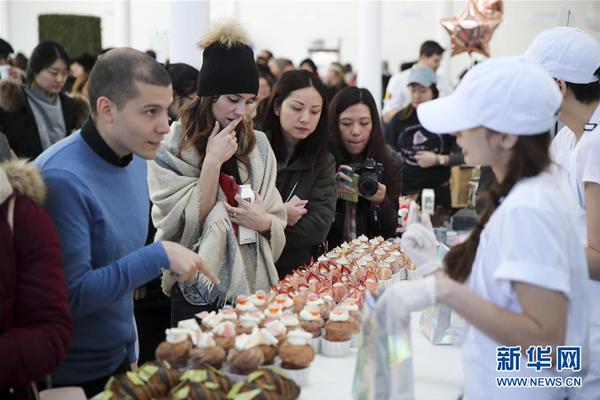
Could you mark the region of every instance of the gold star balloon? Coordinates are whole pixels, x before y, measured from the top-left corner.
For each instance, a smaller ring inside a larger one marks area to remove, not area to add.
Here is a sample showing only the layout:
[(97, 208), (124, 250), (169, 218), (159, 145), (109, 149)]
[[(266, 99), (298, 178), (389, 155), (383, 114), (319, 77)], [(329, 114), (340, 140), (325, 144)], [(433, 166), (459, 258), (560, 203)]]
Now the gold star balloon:
[(440, 22), (450, 35), (452, 47), (451, 56), (465, 52), (471, 54), (474, 52), (480, 53), (488, 57), (490, 57), (489, 42), (494, 31), (501, 21), (503, 12), (503, 5), (501, 0), (468, 0), (465, 9), (456, 17), (443, 18)]

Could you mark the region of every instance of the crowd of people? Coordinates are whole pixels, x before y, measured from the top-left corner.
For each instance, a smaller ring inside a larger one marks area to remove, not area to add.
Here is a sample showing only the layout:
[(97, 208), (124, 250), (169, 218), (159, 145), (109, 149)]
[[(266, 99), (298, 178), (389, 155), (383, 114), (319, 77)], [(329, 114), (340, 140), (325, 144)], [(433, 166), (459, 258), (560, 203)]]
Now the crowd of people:
[[(455, 89), (437, 71), (445, 50), (433, 40), (422, 43), (417, 63), (389, 78), (381, 114), (370, 91), (356, 86), (351, 66), (333, 63), (323, 81), (313, 60), (305, 59), (298, 66), (265, 50), (255, 56), (244, 28), (229, 21), (214, 25), (200, 43), (204, 51), (201, 70), (179, 63), (161, 65), (150, 54), (128, 48), (109, 49), (96, 56), (84, 54), (73, 60), (59, 43), (47, 41), (37, 45), (26, 63), (11, 58), (12, 46), (0, 39), (0, 256), (2, 263), (0, 342), (0, 397), (26, 398), (33, 381), (40, 387), (81, 386), (89, 397), (100, 392), (111, 375), (132, 369), (155, 349), (164, 329), (203, 311), (215, 311), (237, 296), (268, 289), (292, 270), (310, 263), (331, 248), (360, 236), (395, 237), (400, 196), (418, 199), (423, 189), (434, 189), (436, 202), (450, 213), (450, 168), (455, 165), (490, 166), (496, 180), (481, 198), (485, 206), (467, 241), (450, 249), (443, 262), (438, 261), (437, 241), (427, 217), (408, 227), (401, 244), (423, 279), (397, 283), (380, 297), (375, 310), (384, 318), (407, 319), (410, 312), (438, 303), (448, 305), (471, 324), (464, 347), (465, 399), (523, 397), (518, 390), (492, 386), (496, 346), (581, 346), (586, 356), (584, 386), (570, 393), (552, 387), (526, 393), (529, 399), (589, 399), (600, 391), (600, 311), (598, 307), (600, 264), (600, 141), (600, 46), (590, 35), (576, 28), (558, 28), (540, 33), (524, 56), (491, 59), (470, 69)], [(163, 287), (149, 318), (139, 306), (152, 284)], [(549, 145), (557, 116), (566, 126)]]

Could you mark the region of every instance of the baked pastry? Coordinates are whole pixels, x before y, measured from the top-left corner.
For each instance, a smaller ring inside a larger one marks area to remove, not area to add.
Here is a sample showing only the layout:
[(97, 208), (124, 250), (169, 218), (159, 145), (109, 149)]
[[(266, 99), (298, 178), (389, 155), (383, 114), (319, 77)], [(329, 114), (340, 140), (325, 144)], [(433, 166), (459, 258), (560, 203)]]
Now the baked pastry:
[(208, 365), (218, 369), (220, 368), (226, 359), (227, 353), (223, 347), (217, 346), (212, 333), (204, 333), (198, 337), (198, 340), (195, 348), (190, 351), (189, 356), (191, 368), (200, 368)]
[(220, 347), (227, 352), (234, 347), (235, 343), (236, 331), (236, 326), (233, 322), (229, 321), (224, 321), (212, 329), (212, 334), (213, 334), (216, 345)]
[(239, 320), (239, 323), (236, 328), (236, 332), (238, 335), (245, 334), (251, 334), (254, 330), (254, 329), (258, 327), (262, 319), (257, 315), (253, 315), (249, 313), (241, 316)]
[(250, 302), (258, 309), (260, 310), (264, 309), (267, 303), (267, 296), (265, 292), (261, 290), (259, 290), (254, 294), (250, 296), (249, 297)]
[(283, 310), (288, 309), (293, 307), (294, 303), (292, 299), (289, 295), (285, 294), (280, 294), (275, 297), (275, 301)]
[(291, 379), (274, 368), (262, 368), (250, 374), (247, 379), (234, 385), (226, 397), (232, 399), (242, 398), (256, 400), (294, 400), (298, 398), (300, 394), (300, 387)]
[(321, 329), (324, 323), (323, 319), (321, 317), (319, 308), (315, 308), (306, 306), (299, 314), (300, 324), (302, 329), (312, 334), (314, 338), (318, 338), (321, 334)]
[(204, 330), (211, 331), (211, 330), (222, 322), (223, 322), (223, 315), (224, 314), (213, 311), (207, 314), (204, 314), (201, 322), (203, 327), (204, 327)]
[(258, 367), (262, 365), (264, 361), (263, 351), (258, 348), (260, 341), (258, 335), (254, 334), (249, 335), (243, 334), (237, 337), (236, 337), (234, 350), (230, 353), (229, 362), (230, 368), (232, 373), (242, 375), (246, 375), (258, 369)]
[(222, 309), (219, 313), (222, 320), (223, 321), (230, 321), (236, 324), (237, 324), (238, 320), (238, 317), (236, 312), (233, 308), (229, 307)]
[(188, 370), (182, 375), (180, 384), (171, 390), (170, 394), (172, 399), (176, 399), (218, 400), (226, 400), (226, 393), (233, 387), (233, 382), (226, 377), (223, 373), (211, 367), (207, 367), (202, 369)]
[(270, 320), (269, 321), (280, 318), (282, 315), (282, 306), (281, 306), (277, 303), (271, 303), (264, 311), (265, 318)]
[(156, 398), (161, 398), (167, 395), (170, 388), (163, 384), (151, 384), (143, 381), (136, 372), (129, 371), (124, 374), (120, 374), (112, 377), (107, 381), (102, 397), (104, 399), (123, 399), (150, 400)]
[(258, 309), (254, 305), (250, 300), (248, 296), (243, 295), (239, 295), (236, 299), (236, 305), (235, 309), (239, 317), (240, 316), (251, 311), (255, 311)]
[(335, 303), (331, 295), (325, 294), (326, 295), (321, 295), (321, 299), (323, 303), (322, 303), (320, 307), (321, 317), (322, 317), (324, 321), (328, 321), (330, 313), (333, 309), (335, 305)]
[(330, 313), (330, 318), (325, 325), (325, 340), (335, 342), (350, 341), (354, 332), (354, 325), (348, 312), (348, 311), (341, 309), (335, 309)]
[(285, 339), (287, 333), (287, 329), (284, 323), (279, 320), (275, 320), (269, 322), (265, 324), (265, 329), (278, 340), (278, 343), (281, 344)]
[(190, 335), (190, 331), (186, 329), (176, 328), (166, 329), (166, 339), (164, 342), (160, 343), (155, 352), (156, 359), (160, 361), (166, 361), (170, 363), (173, 368), (184, 368), (187, 363), (189, 352), (192, 349), (193, 345)]
[(378, 279), (381, 280), (388, 280), (392, 278), (392, 271), (390, 265), (382, 262), (379, 265), (375, 272)]
[(287, 369), (301, 369), (306, 368), (311, 364), (315, 357), (315, 350), (311, 344), (312, 334), (302, 330), (296, 330), (288, 332), (286, 341), (280, 346), (279, 352), (279, 356), (282, 362), (281, 367)]
[(300, 327), (300, 321), (297, 315), (293, 313), (289, 312), (288, 313), (284, 313), (284, 314), (280, 320), (285, 325), (287, 332), (301, 328)]
[(334, 301), (338, 303), (342, 301), (346, 294), (346, 289), (344, 284), (340, 282), (337, 282), (333, 284), (332, 289), (332, 296), (334, 300)]
[(263, 352), (264, 360), (262, 365), (272, 365), (274, 362), (274, 360), (278, 353), (278, 347), (279, 343), (278, 339), (273, 336), (267, 329), (263, 328), (256, 333), (259, 338), (259, 343), (257, 347)]

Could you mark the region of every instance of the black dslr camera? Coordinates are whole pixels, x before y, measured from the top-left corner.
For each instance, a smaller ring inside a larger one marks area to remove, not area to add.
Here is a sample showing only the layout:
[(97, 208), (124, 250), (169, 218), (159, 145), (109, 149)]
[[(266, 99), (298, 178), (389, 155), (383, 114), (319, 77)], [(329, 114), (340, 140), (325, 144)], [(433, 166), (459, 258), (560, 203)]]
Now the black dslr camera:
[(377, 192), (379, 183), (383, 177), (384, 169), (383, 164), (377, 162), (372, 158), (367, 158), (361, 165), (353, 165), (353, 173), (359, 174), (358, 189), (360, 194), (364, 197), (371, 197)]

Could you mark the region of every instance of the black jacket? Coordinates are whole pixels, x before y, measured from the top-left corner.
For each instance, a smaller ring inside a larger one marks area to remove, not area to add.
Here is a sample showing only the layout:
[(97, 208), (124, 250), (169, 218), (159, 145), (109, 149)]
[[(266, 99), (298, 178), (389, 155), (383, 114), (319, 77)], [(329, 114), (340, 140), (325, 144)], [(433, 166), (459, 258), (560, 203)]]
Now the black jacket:
[[(34, 159), (43, 151), (37, 125), (31, 108), (27, 100), (27, 96), (23, 88), (12, 82), (7, 81), (3, 81), (0, 85), (0, 132), (5, 134), (9, 142), (11, 148), (16, 154), (19, 157)], [(69, 135), (75, 128), (75, 117), (73, 100), (64, 93), (59, 94), (62, 105), (62, 111), (66, 129), (65, 136)]]
[[(375, 205), (361, 196), (356, 206), (356, 235), (357, 237), (363, 234), (370, 238), (381, 235), (385, 238), (394, 237), (397, 225), (399, 189), (399, 183), (390, 181), (395, 177), (399, 177), (401, 166), (401, 160), (392, 153), (391, 165), (383, 165), (386, 172), (382, 182), (386, 187), (386, 196), (382, 205)], [(339, 199), (336, 206), (335, 219), (328, 236), (329, 249), (338, 246), (344, 242), (344, 225), (346, 201)], [(340, 164), (349, 164), (342, 159), (341, 153), (335, 145), (329, 148), (334, 154), (336, 162), (336, 171)]]
[(333, 155), (327, 153), (325, 161), (312, 167), (309, 161), (303, 158), (295, 158), (285, 167), (277, 172), (276, 186), (279, 191), (284, 202), (291, 200), (294, 195), (303, 200), (308, 200), (307, 208), (308, 212), (293, 226), (285, 228), (286, 244), (280, 257), (276, 263), (279, 276), (283, 277), (294, 269), (310, 262), (313, 250), (327, 238), (327, 234), (333, 221), (336, 201), (335, 166)]

